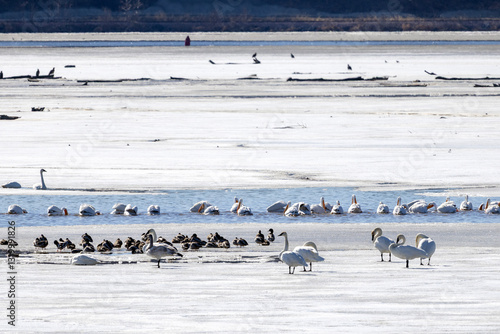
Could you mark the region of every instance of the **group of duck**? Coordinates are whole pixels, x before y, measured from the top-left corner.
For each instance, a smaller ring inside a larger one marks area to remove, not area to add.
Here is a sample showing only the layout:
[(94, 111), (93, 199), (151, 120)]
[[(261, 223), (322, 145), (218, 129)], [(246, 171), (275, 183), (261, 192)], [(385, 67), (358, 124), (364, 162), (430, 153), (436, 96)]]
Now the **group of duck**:
[[(333, 205), (327, 202), (321, 196), (319, 204), (310, 204), (303, 202), (298, 202), (293, 204), (290, 202), (279, 201), (267, 207), (267, 212), (274, 213), (280, 213), (288, 217), (304, 216), (316, 214), (344, 214), (344, 210), (339, 201)], [(426, 213), (432, 210), (441, 213), (455, 213), (459, 211), (473, 211), (473, 206), (466, 195), (464, 201), (458, 206), (448, 198), (443, 203), (438, 206), (435, 202), (427, 202), (421, 199), (412, 201), (406, 204), (402, 203), (401, 197), (397, 198), (395, 206), (391, 212), (395, 215), (402, 215), (418, 213)], [(204, 215), (219, 215), (220, 211), (218, 207), (204, 200), (196, 203), (189, 209), (190, 212), (197, 213)], [(134, 216), (139, 214), (138, 207), (131, 204), (116, 203), (112, 208), (111, 214), (117, 215)], [(232, 206), (229, 211), (240, 216), (246, 216), (253, 215), (251, 208), (243, 204), (243, 199), (235, 198)], [(487, 199), (486, 203), (481, 203), (477, 210), (489, 214), (500, 214), (500, 202)], [(92, 216), (101, 215), (100, 211), (90, 204), (82, 204), (79, 209), (78, 215), (83, 216)], [(68, 210), (64, 207), (60, 208), (52, 204), (47, 210), (47, 216), (63, 216), (68, 215)], [(346, 213), (363, 213), (361, 206), (358, 202), (355, 195), (352, 195), (351, 204)], [(27, 213), (27, 210), (16, 204), (9, 206), (7, 214), (22, 214)], [(376, 210), (376, 214), (389, 214), (391, 211), (388, 205), (380, 202)], [(161, 213), (159, 205), (150, 205), (147, 209), (147, 215), (158, 215)]]
[(416, 239), (415, 246), (405, 245), (406, 239), (403, 234), (398, 234), (395, 241), (387, 237), (382, 235), (383, 233), (381, 228), (375, 228), (371, 234), (373, 243), (375, 248), (380, 251), (381, 259), (382, 263), (384, 261), (383, 254), (385, 253), (389, 253), (389, 262), (391, 262), (392, 254), (398, 258), (406, 260), (406, 268), (409, 268), (409, 260), (420, 258), (420, 264), (423, 265), (422, 260), (426, 258), (428, 259), (428, 265), (430, 265), (430, 261), (436, 249), (436, 244), (433, 239), (421, 233), (417, 234)]

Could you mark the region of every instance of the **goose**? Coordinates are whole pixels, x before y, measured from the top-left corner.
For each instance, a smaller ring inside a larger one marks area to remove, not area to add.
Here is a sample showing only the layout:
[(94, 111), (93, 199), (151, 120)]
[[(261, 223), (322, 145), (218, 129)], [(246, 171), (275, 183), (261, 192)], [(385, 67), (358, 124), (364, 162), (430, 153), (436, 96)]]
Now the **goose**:
[(190, 208), (190, 212), (199, 212), (201, 206), (204, 205), (206, 207), (213, 205), (211, 204), (207, 201), (200, 201), (196, 203)]
[(337, 200), (336, 204), (332, 207), (331, 214), (343, 214), (344, 212), (344, 211), (339, 201)]
[(487, 214), (499, 214), (500, 212), (500, 202), (491, 202), (489, 198), (488, 198), (484, 207), (484, 213)]
[(471, 202), (469, 202), (468, 197), (468, 195), (465, 195), (465, 200), (461, 203), (460, 208), (461, 211), (471, 211), (473, 210), (473, 206)]
[(15, 181), (11, 181), (13, 182), (6, 183), (2, 185), (2, 188), (21, 188), (21, 187), (20, 183), (19, 183)]
[(234, 200), (234, 202), (230, 210), (230, 212), (235, 213), (237, 213), (238, 208), (239, 204), (239, 199), (235, 197)]
[(165, 244), (156, 246), (153, 243), (153, 234), (151, 233), (148, 235), (149, 239), (149, 243), (146, 247), (144, 253), (150, 257), (158, 260), (158, 268), (160, 268), (160, 262), (163, 257), (169, 256), (173, 256), (177, 255), (178, 256), (183, 257), (183, 255), (177, 252), (177, 250)]
[(435, 202), (426, 203), (426, 202), (422, 200), (419, 200), (411, 202), (408, 205), (408, 212), (413, 213), (427, 213), (430, 209), (434, 207), (435, 208), (437, 207)]
[(33, 189), (38, 190), (46, 190), (47, 188), (44, 181), (43, 173), (47, 171), (44, 169), (40, 169), (41, 183), (42, 184), (37, 184), (33, 185)]
[(421, 249), (408, 245), (404, 245), (406, 240), (403, 234), (399, 234), (397, 237), (396, 243), (391, 244), (389, 247), (389, 251), (395, 256), (402, 259), (406, 260), (406, 268), (409, 268), (409, 260), (417, 258), (427, 258), (428, 256), (427, 252)]
[(8, 207), (7, 215), (8, 214), (24, 214), (28, 211), (22, 208), (18, 205), (17, 204), (13, 204)]
[(310, 210), (312, 213), (319, 214), (323, 214), (331, 212), (332, 208), (332, 205), (329, 203), (324, 201), (324, 197), (321, 197), (320, 199), (320, 203), (311, 205)]
[(387, 205), (382, 202), (380, 202), (377, 208), (377, 213), (380, 214), (388, 214), (390, 211), (388, 205)]
[(112, 207), (112, 210), (111, 214), (124, 214), (126, 206), (125, 204), (121, 203), (117, 203)]
[(284, 212), (287, 205), (288, 204), (283, 201), (278, 201), (266, 208), (267, 212), (275, 212), (282, 213)]
[(240, 199), (239, 202), (238, 206), (237, 213), (239, 216), (244, 216), (253, 215), (253, 214), (250, 208), (241, 204), (243, 204), (243, 199)]
[[(284, 236), (285, 238), (285, 243), (284, 248), (280, 254), (279, 255), (279, 259), (283, 262), (289, 266), (289, 274), (294, 274), (295, 268), (296, 267), (298, 266), (307, 267), (308, 265), (304, 259), (300, 254), (290, 251), (288, 251), (289, 246), (288, 241), (287, 234), (286, 232), (282, 232), (279, 236)], [(292, 270), (293, 267), (293, 272)]]
[(362, 213), (361, 207), (360, 206), (357, 202), (356, 197), (355, 195), (352, 195), (352, 202), (348, 210), (348, 213)]
[(401, 204), (401, 197), (398, 197), (396, 206), (394, 207), (393, 211), (393, 215), (406, 215), (407, 213), (407, 211), (404, 205)]
[(147, 209), (148, 216), (149, 215), (160, 215), (160, 206), (156, 205), (150, 205)]
[[(416, 247), (423, 250), (427, 253), (428, 257), (428, 265), (430, 265), (430, 260), (436, 249), (436, 244), (433, 239), (432, 239), (421, 233), (418, 233), (416, 237)], [(423, 257), (421, 258), (420, 259), (420, 264), (423, 265), (422, 261)]]
[(121, 248), (123, 243), (121, 239), (119, 238), (117, 238), (117, 239), (114, 244), (113, 243), (114, 248), (120, 249)]
[(82, 204), (79, 209), (79, 215), (82, 216), (91, 216), (100, 215), (100, 212), (93, 207), (92, 205), (88, 204)]
[(137, 216), (138, 212), (138, 210), (137, 206), (133, 206), (130, 204), (128, 204), (125, 209), (124, 214), (124, 215), (129, 216)]
[(41, 236), (36, 238), (33, 243), (35, 247), (35, 248), (40, 249), (46, 248), (48, 245), (48, 240), (42, 233)]
[(98, 264), (98, 260), (95, 259), (91, 257), (84, 255), (77, 255), (71, 259), (71, 264), (74, 265), (94, 265)]
[(393, 240), (382, 235), (382, 229), (380, 228), (375, 228), (371, 233), (372, 237), (372, 241), (374, 245), (374, 247), (380, 251), (381, 257), (381, 262), (384, 262), (383, 254), (388, 252), (389, 256), (389, 260), (387, 261), (391, 262), (391, 253), (389, 250), (389, 246), (394, 243), (394, 240)]
[(48, 217), (49, 216), (59, 216), (68, 215), (68, 212), (66, 208), (60, 208), (54, 205), (51, 205), (47, 210)]
[(268, 232), (269, 232), (267, 238), (268, 241), (270, 242), (274, 242), (275, 240), (274, 231), (273, 229), (269, 229)]
[[(293, 252), (294, 252), (300, 255), (304, 258), (304, 260), (310, 264), (310, 268), (309, 271), (312, 271), (312, 262), (319, 262), (324, 261), (324, 258), (320, 256), (319, 255), (316, 244), (312, 241), (308, 241), (302, 246), (298, 246), (294, 248)], [(303, 271), (306, 271), (305, 266)]]
[(97, 246), (97, 250), (100, 252), (104, 253), (106, 252), (110, 252), (113, 250), (114, 246), (110, 241), (105, 239)]
[(457, 211), (456, 205), (455, 205), (453, 201), (450, 201), (449, 196), (444, 203), (437, 207), (437, 211), (441, 213), (456, 213)]

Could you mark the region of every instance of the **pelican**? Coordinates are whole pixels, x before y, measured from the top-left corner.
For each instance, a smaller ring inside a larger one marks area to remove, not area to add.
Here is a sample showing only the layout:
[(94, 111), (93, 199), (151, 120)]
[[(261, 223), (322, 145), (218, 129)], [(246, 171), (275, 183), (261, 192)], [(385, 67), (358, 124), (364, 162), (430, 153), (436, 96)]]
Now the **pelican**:
[(380, 214), (388, 214), (390, 211), (388, 206), (382, 202), (380, 202), (377, 209), (377, 213)]
[(117, 203), (113, 206), (111, 214), (124, 214), (126, 206), (125, 204), (121, 203)]
[(456, 213), (457, 211), (456, 205), (455, 205), (453, 201), (450, 201), (449, 196), (444, 203), (437, 207), (437, 211), (441, 213)]
[(473, 206), (471, 202), (469, 202), (468, 197), (468, 195), (465, 195), (465, 200), (461, 203), (460, 208), (461, 211), (471, 211), (473, 210)]
[(410, 202), (408, 205), (408, 212), (413, 213), (427, 213), (432, 207), (436, 208), (436, 203), (434, 202), (426, 203), (426, 202), (422, 200), (418, 200), (416, 201)]
[(27, 213), (27, 211), (16, 204), (13, 204), (8, 207), (7, 215), (8, 214), (22, 214)]
[(243, 204), (243, 199), (240, 198), (239, 201), (237, 212), (238, 215), (241, 216), (253, 215), (253, 214), (250, 208), (241, 204)]
[[(423, 250), (427, 253), (428, 257), (428, 265), (430, 265), (430, 260), (436, 249), (436, 245), (434, 241), (432, 239), (421, 233), (418, 233), (416, 237), (416, 247)], [(420, 259), (420, 264), (423, 265), (422, 261), (423, 257), (421, 258)]]
[(190, 208), (190, 212), (199, 212), (201, 206), (204, 205), (207, 207), (213, 205), (211, 204), (207, 201), (200, 201), (196, 203)]
[[(324, 261), (324, 258), (320, 256), (319, 255), (316, 244), (314, 242), (308, 241), (302, 246), (298, 246), (294, 248), (293, 252), (294, 252), (302, 256), (306, 262), (309, 262), (310, 266), (309, 272), (310, 271), (312, 271), (312, 262), (319, 262)], [(304, 266), (304, 271), (306, 271), (305, 267)]]
[(269, 229), (268, 232), (269, 232), (267, 238), (268, 241), (270, 242), (274, 242), (275, 240), (274, 232), (273, 229)]
[(361, 207), (360, 206), (357, 202), (356, 197), (355, 195), (352, 195), (352, 203), (349, 208), (348, 211), (348, 213), (362, 213)]
[(151, 233), (148, 235), (149, 239), (149, 243), (146, 247), (145, 250), (145, 254), (149, 256), (158, 260), (158, 268), (160, 268), (160, 264), (161, 258), (168, 256), (172, 256), (176, 255), (182, 257), (183, 257), (183, 255), (179, 253), (178, 253), (176, 249), (171, 247), (166, 244), (164, 244), (156, 246), (153, 244), (153, 234)]
[(91, 216), (100, 215), (100, 212), (93, 207), (92, 205), (88, 204), (82, 204), (79, 209), (79, 215), (82, 216)]
[(66, 208), (60, 208), (54, 205), (51, 205), (47, 210), (48, 217), (49, 216), (59, 216), (68, 215), (68, 212)]
[(372, 238), (372, 242), (374, 243), (374, 247), (378, 249), (380, 251), (381, 255), (381, 262), (384, 262), (383, 256), (384, 252), (389, 254), (389, 262), (391, 262), (391, 253), (389, 250), (389, 246), (395, 242), (391, 239), (384, 236), (382, 236), (382, 229), (380, 228), (376, 228), (371, 232)]
[(21, 188), (21, 187), (20, 183), (13, 181), (14, 182), (10, 182), (2, 185), (2, 188)]
[(332, 208), (332, 205), (329, 203), (324, 201), (324, 197), (321, 197), (320, 199), (320, 203), (311, 205), (310, 210), (312, 213), (319, 214), (323, 214), (331, 212)]
[(407, 211), (404, 205), (401, 204), (401, 197), (398, 197), (396, 206), (394, 207), (393, 214), (396, 215), (406, 215), (407, 213)]
[(237, 213), (238, 208), (239, 204), (239, 199), (235, 197), (234, 200), (234, 202), (230, 210), (230, 212), (235, 213)]
[(217, 206), (210, 206), (203, 210), (203, 214), (206, 215), (218, 215), (220, 214), (219, 210)]
[(147, 210), (147, 213), (150, 215), (160, 215), (160, 206), (156, 205), (150, 205)]
[(300, 203), (297, 203), (300, 216), (301, 215), (309, 215), (313, 214), (311, 212), (310, 205), (306, 203), (302, 202), (298, 202)]
[(47, 188), (44, 181), (43, 173), (47, 171), (44, 169), (40, 169), (41, 183), (42, 184), (37, 184), (33, 185), (33, 189), (38, 190), (46, 190)]
[(340, 202), (337, 200), (336, 204), (332, 207), (331, 214), (343, 214), (344, 212), (344, 211), (341, 205), (340, 206)]
[(286, 206), (284, 211), (284, 215), (288, 217), (295, 217), (300, 215), (298, 206), (294, 204), (295, 205), (291, 205), (291, 202), (289, 201)]
[[(280, 254), (279, 255), (279, 259), (283, 262), (289, 266), (289, 274), (294, 274), (295, 268), (295, 267), (300, 266), (307, 267), (308, 265), (304, 259), (300, 254), (290, 251), (288, 251), (289, 245), (288, 241), (287, 234), (286, 232), (282, 232), (279, 236), (284, 236), (285, 238), (285, 243), (284, 248)], [(293, 266), (293, 270), (292, 272), (292, 268)]]
[(490, 199), (488, 198), (484, 207), (484, 210), (485, 214), (499, 214), (500, 212), (500, 202), (490, 202)]
[(284, 212), (287, 205), (288, 204), (283, 201), (277, 201), (271, 205), (266, 209), (268, 213), (269, 212), (277, 212), (282, 213)]
[(403, 245), (406, 240), (403, 234), (399, 234), (397, 237), (396, 243), (391, 244), (389, 247), (389, 251), (394, 255), (399, 258), (406, 260), (406, 268), (409, 268), (409, 260), (417, 258), (427, 258), (428, 256), (427, 252), (421, 249), (408, 245)]
[(125, 215), (133, 216), (137, 216), (138, 210), (137, 206), (133, 206), (130, 204), (128, 204), (125, 209), (124, 214)]

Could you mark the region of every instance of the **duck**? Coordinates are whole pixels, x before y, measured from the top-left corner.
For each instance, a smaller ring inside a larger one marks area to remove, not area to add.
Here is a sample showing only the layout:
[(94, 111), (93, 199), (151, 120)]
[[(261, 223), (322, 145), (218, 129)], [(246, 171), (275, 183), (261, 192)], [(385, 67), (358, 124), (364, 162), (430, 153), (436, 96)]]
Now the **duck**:
[(42, 168), (43, 169), (40, 169), (41, 184), (37, 184), (33, 185), (33, 189), (38, 190), (46, 190), (47, 188), (44, 181), (43, 173), (47, 171), (46, 170)]
[(274, 242), (275, 240), (274, 231), (273, 229), (269, 229), (268, 231), (267, 240), (270, 242)]
[(254, 240), (257, 244), (261, 244), (265, 241), (265, 237), (264, 236), (261, 232), (261, 230), (259, 230)]
[(150, 205), (147, 209), (148, 216), (149, 215), (160, 215), (160, 206), (158, 205)]
[(460, 211), (471, 211), (473, 210), (473, 206), (471, 202), (468, 199), (468, 195), (465, 195), (465, 199), (460, 205)]
[(377, 213), (380, 214), (388, 214), (390, 211), (388, 205), (387, 205), (382, 202), (380, 202), (377, 208)]
[(401, 197), (398, 197), (396, 206), (394, 207), (393, 211), (393, 215), (406, 215), (407, 213), (407, 211), (404, 204), (403, 206), (401, 203)]
[[(434, 240), (425, 235), (421, 233), (418, 233), (416, 237), (416, 247), (423, 250), (427, 253), (428, 257), (428, 265), (430, 265), (430, 260), (436, 249), (436, 244)], [(420, 258), (420, 265), (423, 265), (422, 261), (424, 257)]]
[(176, 249), (169, 246), (165, 244), (163, 245), (159, 245), (155, 246), (153, 242), (153, 234), (149, 233), (148, 236), (149, 242), (146, 246), (144, 253), (148, 256), (152, 258), (154, 258), (158, 260), (158, 268), (160, 268), (160, 262), (162, 258), (169, 256), (178, 256), (183, 257), (182, 253), (178, 253)]
[(320, 203), (318, 204), (314, 204), (310, 206), (310, 211), (315, 214), (321, 214), (330, 213), (332, 209), (333, 206), (330, 203), (326, 202), (325, 203), (324, 197), (320, 197)]
[(408, 245), (404, 245), (406, 240), (403, 234), (399, 234), (397, 237), (396, 243), (392, 243), (389, 247), (389, 251), (395, 256), (402, 259), (406, 260), (406, 268), (409, 268), (409, 260), (417, 258), (427, 258), (428, 256), (427, 252), (421, 249)]
[(395, 242), (391, 239), (382, 235), (383, 234), (382, 229), (377, 227), (371, 233), (372, 237), (372, 241), (374, 245), (374, 247), (380, 251), (381, 258), (381, 262), (384, 262), (383, 253), (388, 253), (389, 254), (389, 258), (388, 262), (391, 262), (391, 253), (389, 250), (389, 246)]
[[(319, 255), (317, 247), (315, 243), (311, 241), (309, 241), (300, 246), (298, 246), (294, 248), (293, 252), (297, 253), (303, 257), (305, 261), (309, 263), (309, 271), (312, 271), (312, 262), (319, 262), (324, 261), (324, 258), (320, 256)], [(303, 271), (306, 271), (305, 266)]]
[(123, 243), (121, 239), (119, 238), (117, 238), (117, 239), (113, 245), (113, 247), (119, 249), (121, 248)]
[(333, 214), (343, 214), (344, 212), (343, 208), (338, 200), (337, 200), (336, 204), (332, 207), (332, 209), (330, 213)]
[(36, 249), (43, 249), (47, 247), (48, 245), (48, 240), (42, 233), (41, 236), (36, 238), (33, 243)]
[(285, 243), (284, 248), (280, 254), (279, 255), (279, 259), (289, 267), (289, 274), (294, 274), (295, 270), (296, 267), (301, 266), (305, 269), (308, 265), (303, 257), (299, 254), (288, 250), (289, 247), (287, 234), (286, 232), (282, 232), (279, 236), (284, 236), (285, 238)]
[(126, 206), (125, 204), (121, 203), (117, 203), (112, 207), (112, 211), (111, 214), (115, 214), (117, 215), (124, 214)]
[(85, 233), (80, 237), (82, 237), (82, 241), (79, 243), (82, 245), (85, 243), (92, 243), (93, 241), (92, 237), (87, 233)]
[(104, 239), (97, 247), (97, 251), (104, 253), (112, 251), (114, 247), (113, 243), (112, 243), (108, 240)]
[(248, 246), (248, 243), (245, 239), (236, 237), (233, 241), (233, 245), (240, 247)]
[(7, 214), (23, 214), (28, 213), (27, 210), (24, 209), (20, 206), (16, 204), (13, 204), (8, 207)]
[(49, 216), (59, 216), (68, 215), (68, 212), (66, 208), (64, 207), (60, 208), (54, 205), (51, 205), (47, 210), (48, 217)]
[(413, 213), (427, 213), (432, 207), (436, 208), (437, 206), (435, 202), (426, 203), (424, 200), (417, 200), (409, 203), (408, 204), (408, 212)]
[(91, 216), (100, 215), (100, 212), (93, 207), (92, 205), (88, 204), (82, 204), (79, 209), (79, 215), (82, 216)]
[(239, 202), (237, 212), (238, 216), (246, 216), (253, 215), (252, 211), (249, 207), (242, 205), (243, 203), (243, 199), (240, 199)]
[(91, 253), (95, 252), (95, 247), (90, 243), (85, 242), (87, 243), (82, 244), (82, 250), (83, 248), (82, 252), (93, 252)]
[(350, 206), (348, 210), (348, 213), (362, 213), (362, 211), (360, 205), (358, 203), (355, 195), (352, 195), (352, 201)]
[(449, 197), (447, 197), (444, 203), (437, 207), (437, 211), (440, 213), (455, 213), (457, 212), (457, 208), (453, 201), (450, 201)]
[(287, 205), (288, 204), (283, 201), (278, 201), (267, 207), (266, 211), (269, 212), (273, 212), (282, 213), (284, 212)]
[(124, 214), (124, 215), (129, 216), (137, 216), (138, 212), (138, 210), (137, 206), (133, 206), (130, 204), (128, 204), (125, 209)]

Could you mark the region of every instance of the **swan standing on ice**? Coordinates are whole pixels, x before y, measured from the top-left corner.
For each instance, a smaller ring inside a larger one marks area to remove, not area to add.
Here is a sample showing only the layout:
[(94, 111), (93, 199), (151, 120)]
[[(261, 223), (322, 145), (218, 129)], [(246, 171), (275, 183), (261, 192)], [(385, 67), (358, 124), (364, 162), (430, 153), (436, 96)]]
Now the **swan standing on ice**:
[(398, 197), (396, 206), (395, 206), (393, 211), (393, 215), (406, 215), (407, 213), (407, 211), (404, 205), (401, 204), (401, 197)]
[(268, 211), (266, 212), (275, 212), (282, 213), (284, 212), (287, 205), (288, 204), (283, 201), (278, 201), (269, 206), (266, 210)]
[(383, 256), (384, 252), (389, 254), (389, 260), (387, 261), (391, 262), (391, 253), (389, 249), (389, 246), (395, 242), (391, 239), (384, 236), (382, 236), (382, 229), (380, 228), (376, 228), (371, 232), (372, 238), (372, 242), (374, 243), (374, 247), (380, 251), (381, 257), (381, 262), (384, 262)]
[(48, 217), (49, 216), (59, 216), (68, 215), (68, 212), (66, 208), (60, 208), (54, 205), (51, 205), (47, 210)]
[(183, 255), (177, 252), (174, 248), (170, 247), (166, 244), (158, 245), (157, 246), (153, 245), (153, 235), (151, 232), (149, 235), (148, 233), (149, 243), (145, 249), (145, 254), (149, 256), (158, 260), (158, 268), (160, 268), (160, 263), (161, 259), (167, 256), (172, 256), (176, 255), (182, 257), (183, 257)]
[(357, 202), (356, 197), (355, 195), (352, 195), (352, 202), (348, 210), (348, 213), (362, 213), (361, 207), (360, 206)]
[(100, 215), (100, 212), (93, 207), (92, 205), (88, 204), (82, 204), (79, 209), (79, 215), (82, 216), (91, 216)]
[(33, 185), (33, 189), (38, 190), (46, 190), (47, 188), (44, 181), (43, 173), (47, 171), (44, 169), (40, 169), (41, 183), (42, 184), (37, 184)]
[[(416, 237), (416, 244), (417, 248), (424, 250), (427, 253), (428, 257), (428, 265), (430, 265), (430, 260), (436, 249), (436, 245), (434, 241), (432, 239), (421, 233), (418, 233)], [(421, 258), (420, 259), (420, 264), (423, 265), (422, 261), (423, 257)]]
[(340, 202), (337, 200), (336, 204), (332, 207), (331, 214), (343, 214), (344, 212), (344, 211), (341, 205), (340, 206)]
[(417, 200), (412, 202), (408, 204), (408, 212), (413, 213), (427, 213), (432, 207), (436, 207), (436, 203), (435, 202), (431, 202), (427, 204), (425, 201), (421, 200)]
[[(288, 241), (287, 234), (286, 232), (282, 232), (279, 236), (284, 236), (285, 238), (285, 243), (284, 248), (280, 254), (279, 255), (279, 259), (283, 262), (289, 266), (289, 274), (294, 274), (295, 268), (295, 267), (300, 266), (307, 267), (308, 265), (304, 259), (301, 255), (291, 251), (288, 251), (289, 246)], [(293, 272), (292, 270), (293, 267)]]
[(473, 210), (473, 206), (471, 202), (468, 199), (468, 195), (465, 195), (465, 200), (461, 203), (460, 208), (461, 211), (471, 211)]
[(324, 197), (321, 197), (320, 199), (320, 203), (311, 205), (310, 210), (312, 213), (319, 214), (323, 214), (331, 212), (332, 208), (332, 205), (329, 203), (324, 201)]
[(238, 215), (241, 216), (253, 215), (253, 214), (250, 208), (246, 206), (242, 205), (243, 204), (243, 200), (240, 198), (239, 200), (237, 212)]
[(111, 214), (124, 214), (126, 206), (125, 204), (121, 203), (117, 203), (113, 206)]
[(13, 181), (14, 182), (10, 182), (2, 185), (3, 188), (21, 188), (21, 187), (20, 183)]
[(128, 204), (125, 209), (124, 214), (124, 215), (133, 216), (137, 216), (138, 212), (138, 210), (137, 206), (133, 206), (130, 204)]
[[(293, 252), (294, 252), (300, 255), (304, 258), (304, 260), (310, 264), (310, 268), (309, 271), (312, 271), (312, 262), (319, 262), (324, 261), (324, 258), (320, 256), (319, 255), (316, 244), (314, 242), (308, 241), (302, 246), (298, 246), (294, 248)], [(306, 271), (305, 267), (304, 266), (304, 271)]]
[(406, 268), (409, 268), (409, 260), (420, 258), (427, 258), (428, 254), (424, 250), (408, 245), (402, 245), (406, 242), (405, 236), (401, 234), (397, 236), (396, 243), (391, 244), (389, 247), (389, 251), (395, 256), (401, 259), (406, 260)]
[(8, 207), (7, 215), (8, 214), (23, 214), (28, 213), (27, 210), (26, 210), (22, 208), (18, 205), (17, 204), (13, 204)]
[(387, 205), (382, 202), (380, 202), (377, 208), (377, 213), (380, 214), (388, 214), (390, 211), (388, 205)]
[(147, 210), (148, 215), (160, 215), (160, 206), (156, 205), (150, 205)]
[(449, 197), (447, 197), (445, 202), (438, 206), (437, 211), (441, 213), (456, 213), (457, 211), (456, 205), (455, 205), (453, 201), (450, 201)]

